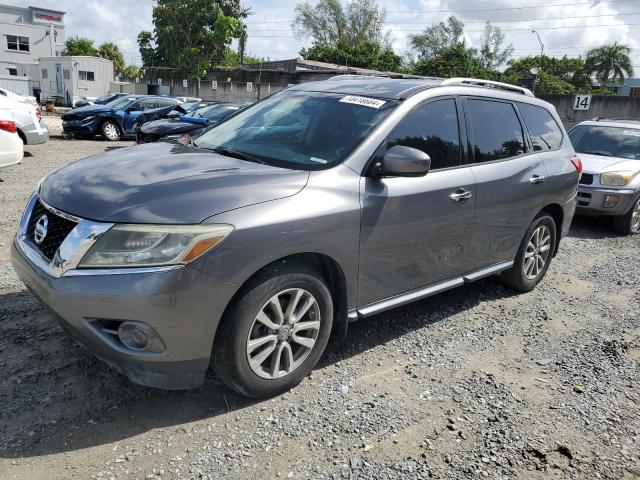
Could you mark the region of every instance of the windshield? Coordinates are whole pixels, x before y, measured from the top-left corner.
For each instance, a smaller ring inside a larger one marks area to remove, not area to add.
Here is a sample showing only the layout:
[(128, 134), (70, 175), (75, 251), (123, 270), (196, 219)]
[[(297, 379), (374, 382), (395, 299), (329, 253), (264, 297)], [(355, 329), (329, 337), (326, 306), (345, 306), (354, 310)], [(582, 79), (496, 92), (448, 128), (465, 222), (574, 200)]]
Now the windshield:
[(640, 160), (640, 129), (623, 127), (598, 126), (594, 125), (582, 125), (574, 128), (569, 134), (570, 139), (577, 153), (615, 157), (636, 160)]
[(119, 109), (123, 108), (135, 99), (136, 98), (126, 97), (120, 97), (113, 100), (105, 105), (107, 107), (115, 109)]
[(313, 92), (286, 91), (275, 95), (241, 112), (202, 135), (197, 142), (198, 147), (229, 152), (272, 165), (309, 170), (322, 169), (341, 162), (357, 147), (373, 128), (385, 118), (398, 103), (391, 100), (379, 100), (340, 94), (330, 94)]
[(105, 94), (97, 98), (96, 101), (110, 101), (116, 97), (116, 94), (110, 93), (106, 94)]
[(221, 120), (225, 118), (239, 109), (235, 106), (225, 105), (215, 105), (203, 108), (202, 108), (190, 114), (190, 116), (195, 116), (206, 119), (211, 122), (216, 122)]

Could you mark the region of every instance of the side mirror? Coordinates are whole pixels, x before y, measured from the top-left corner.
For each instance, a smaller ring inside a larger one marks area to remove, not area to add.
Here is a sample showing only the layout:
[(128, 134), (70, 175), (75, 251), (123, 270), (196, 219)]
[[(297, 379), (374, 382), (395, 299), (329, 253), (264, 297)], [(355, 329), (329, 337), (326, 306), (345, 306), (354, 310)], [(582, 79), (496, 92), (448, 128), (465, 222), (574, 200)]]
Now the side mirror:
[(374, 175), (379, 176), (412, 177), (418, 177), (425, 176), (429, 171), (431, 164), (431, 160), (428, 154), (420, 150), (410, 147), (397, 145), (390, 148), (384, 155), (382, 159), (374, 168)]

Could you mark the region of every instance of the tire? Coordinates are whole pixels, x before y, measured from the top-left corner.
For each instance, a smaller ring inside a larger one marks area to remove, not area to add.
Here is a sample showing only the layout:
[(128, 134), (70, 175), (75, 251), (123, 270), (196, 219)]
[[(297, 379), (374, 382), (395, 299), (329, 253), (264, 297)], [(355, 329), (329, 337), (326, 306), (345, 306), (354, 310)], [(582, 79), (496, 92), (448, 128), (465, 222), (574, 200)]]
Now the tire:
[(624, 215), (614, 217), (613, 226), (615, 232), (624, 235), (631, 235), (640, 233), (640, 196), (634, 202), (628, 213)]
[[(231, 305), (225, 314), (215, 339), (213, 351), (213, 368), (226, 385), (241, 395), (253, 398), (271, 397), (291, 389), (309, 374), (320, 358), (327, 344), (331, 331), (333, 319), (333, 305), (331, 295), (325, 283), (317, 273), (301, 269), (295, 272), (272, 271), (245, 289)], [(294, 298), (298, 298), (291, 316), (288, 307)], [(307, 303), (311, 304), (302, 316), (296, 320)], [(304, 324), (305, 328), (296, 332), (296, 327)], [(278, 315), (276, 301), (279, 306), (283, 315)], [(278, 318), (283, 319), (280, 326)]]
[(107, 120), (101, 124), (101, 134), (103, 138), (107, 141), (116, 141), (120, 140), (121, 136), (120, 130), (117, 124), (111, 120)]
[(528, 292), (534, 289), (545, 276), (555, 252), (556, 240), (556, 225), (554, 219), (546, 213), (540, 213), (533, 221), (525, 233), (514, 262), (514, 266), (500, 275), (500, 280), (506, 285), (520, 292)]

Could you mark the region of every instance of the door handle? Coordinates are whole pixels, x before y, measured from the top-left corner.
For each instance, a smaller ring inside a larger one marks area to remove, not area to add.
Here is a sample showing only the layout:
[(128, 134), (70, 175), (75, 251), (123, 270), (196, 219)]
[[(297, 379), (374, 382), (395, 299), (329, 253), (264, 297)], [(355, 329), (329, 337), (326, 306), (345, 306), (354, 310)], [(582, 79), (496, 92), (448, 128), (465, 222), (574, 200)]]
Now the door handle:
[(540, 175), (533, 175), (529, 180), (531, 184), (537, 184), (542, 183), (545, 181), (545, 177)]
[(452, 201), (460, 203), (465, 201), (471, 198), (473, 193), (462, 188), (461, 188), (456, 191), (449, 194), (449, 197)]

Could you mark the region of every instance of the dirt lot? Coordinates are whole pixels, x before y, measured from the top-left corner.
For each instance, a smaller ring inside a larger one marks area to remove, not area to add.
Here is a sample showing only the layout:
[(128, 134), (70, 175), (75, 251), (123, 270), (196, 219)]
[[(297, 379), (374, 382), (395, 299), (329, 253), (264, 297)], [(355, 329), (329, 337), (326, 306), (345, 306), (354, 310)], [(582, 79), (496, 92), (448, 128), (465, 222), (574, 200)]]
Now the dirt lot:
[(0, 287), (0, 479), (177, 478), (240, 479), (271, 478), (528, 478), (640, 479), (640, 238), (615, 237), (607, 220), (577, 220), (543, 283), (532, 294), (516, 295), (490, 279), (352, 325), (347, 341), (330, 346), (316, 371), (295, 390), (269, 401), (251, 402), (232, 394), (211, 374), (202, 389), (186, 392), (166, 392), (134, 386), (72, 342), (19, 282), (8, 264), (9, 246), (25, 202), (41, 176), (73, 160), (105, 150), (104, 142), (52, 140), (48, 145), (31, 147), (22, 165), (0, 171)]

